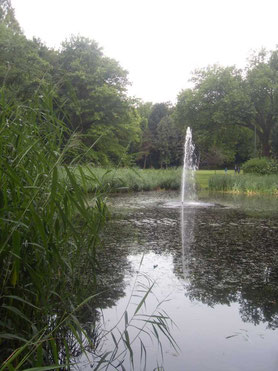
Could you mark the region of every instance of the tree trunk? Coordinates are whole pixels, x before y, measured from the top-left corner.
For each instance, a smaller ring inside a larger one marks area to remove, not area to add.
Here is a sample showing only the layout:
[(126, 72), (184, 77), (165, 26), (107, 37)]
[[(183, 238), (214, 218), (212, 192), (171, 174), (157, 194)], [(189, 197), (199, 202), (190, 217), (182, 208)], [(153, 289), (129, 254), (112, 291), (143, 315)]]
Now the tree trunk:
[(259, 125), (262, 129), (262, 131), (257, 130), (257, 134), (260, 140), (260, 142), (262, 146), (262, 155), (265, 157), (270, 157), (270, 147), (271, 149), (270, 142), (270, 137), (271, 127), (269, 127), (268, 126), (267, 131), (263, 125)]
[(262, 151), (263, 156), (266, 157), (270, 157), (270, 146), (269, 141), (263, 141), (262, 146), (263, 146)]

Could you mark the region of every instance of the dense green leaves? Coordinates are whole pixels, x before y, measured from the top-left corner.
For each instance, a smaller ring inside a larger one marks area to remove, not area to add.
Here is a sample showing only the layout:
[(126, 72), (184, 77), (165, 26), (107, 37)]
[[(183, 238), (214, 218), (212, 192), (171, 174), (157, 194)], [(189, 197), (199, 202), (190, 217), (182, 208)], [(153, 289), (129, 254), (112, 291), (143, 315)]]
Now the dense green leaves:
[(138, 110), (142, 117), (141, 126), (143, 131), (137, 159), (138, 164), (145, 168), (147, 167), (162, 168), (170, 166), (178, 166), (181, 162), (183, 150), (183, 142), (184, 140), (182, 136), (181, 131), (175, 124), (172, 116), (174, 108), (168, 103), (160, 103), (152, 105), (146, 104), (139, 105)]
[(234, 162), (241, 162), (249, 158), (255, 152), (252, 148), (252, 135), (258, 137), (258, 146), (254, 149), (265, 156), (271, 156), (271, 142), (275, 137), (273, 133), (277, 125), (278, 117), (278, 74), (277, 51), (268, 53), (261, 51), (252, 58), (245, 72), (238, 70), (233, 67), (227, 67), (213, 66), (196, 72), (192, 80), (195, 84), (194, 88), (181, 92), (178, 98), (175, 115), (176, 122), (181, 126), (188, 125), (192, 126), (196, 137), (196, 143), (202, 155), (213, 152), (221, 154), (217, 165)]
[(21, 31), (19, 24), (15, 17), (14, 10), (12, 7), (11, 2), (10, 0), (0, 0), (0, 22), (15, 33), (19, 34)]
[[(136, 111), (134, 102), (126, 96), (127, 72), (123, 70), (115, 60), (105, 57), (95, 41), (79, 36), (64, 42), (61, 49), (57, 51), (48, 48), (37, 39), (29, 40), (20, 32), (15, 32), (13, 23), (6, 21), (7, 15), (11, 11), (2, 6), (0, 24), (0, 86), (6, 86), (6, 95), (24, 104), (30, 100), (35, 92), (39, 95), (44, 95), (46, 90), (51, 91), (56, 97), (56, 104), (52, 107), (56, 115), (62, 118), (72, 132), (82, 133), (82, 140), (90, 149), (91, 158), (96, 164), (123, 163), (130, 163), (130, 157), (127, 150), (132, 143), (136, 143), (140, 137), (139, 117)], [(72, 159), (69, 152), (69, 160)], [(82, 160), (87, 160), (86, 156)]]
[[(194, 89), (181, 92), (178, 98), (175, 115), (175, 119), (178, 125), (182, 126), (187, 125), (193, 127), (194, 137), (200, 156), (201, 164), (212, 167), (233, 163), (237, 157), (244, 157), (239, 151), (243, 137), (246, 148), (250, 147), (250, 139), (247, 131), (241, 128), (245, 126), (246, 120), (252, 117), (253, 110), (250, 100), (245, 93), (243, 82), (240, 72), (234, 68), (223, 68), (218, 66), (215, 66), (196, 72), (194, 79), (196, 85)], [(250, 148), (244, 156), (250, 156)], [(246, 158), (241, 158), (241, 160), (245, 160)]]
[[(26, 367), (25, 356), (32, 365), (38, 363), (51, 364), (63, 361), (64, 346), (60, 341), (64, 338), (68, 345), (69, 353), (73, 351), (71, 335), (68, 325), (76, 326), (67, 315), (83, 298), (85, 287), (79, 287), (80, 272), (86, 270), (90, 271), (87, 281), (91, 295), (96, 290), (95, 286), (96, 266), (95, 251), (99, 244), (99, 234), (105, 220), (106, 208), (100, 192), (95, 194), (89, 206), (86, 193), (75, 174), (75, 168), (64, 166), (68, 149), (74, 147), (79, 143), (69, 136), (67, 144), (63, 146), (64, 136), (70, 133), (65, 124), (56, 118), (51, 108), (54, 105), (49, 95), (38, 99), (34, 97), (32, 106), (11, 105), (6, 99), (2, 88), (0, 103), (0, 145), (1, 151), (0, 164), (1, 186), (0, 217), (0, 263), (2, 268), (0, 274), (1, 289), (0, 302), (1, 333), (0, 338), (0, 353), (1, 363), (17, 350), (7, 362), (20, 368)], [(42, 346), (43, 359), (39, 362), (36, 357), (37, 346)], [(66, 178), (61, 176), (62, 164), (66, 173)]]
[(253, 158), (248, 161), (244, 164), (242, 168), (244, 171), (244, 173), (252, 173), (264, 175), (274, 174), (278, 174), (278, 162), (274, 160), (263, 157), (261, 158)]

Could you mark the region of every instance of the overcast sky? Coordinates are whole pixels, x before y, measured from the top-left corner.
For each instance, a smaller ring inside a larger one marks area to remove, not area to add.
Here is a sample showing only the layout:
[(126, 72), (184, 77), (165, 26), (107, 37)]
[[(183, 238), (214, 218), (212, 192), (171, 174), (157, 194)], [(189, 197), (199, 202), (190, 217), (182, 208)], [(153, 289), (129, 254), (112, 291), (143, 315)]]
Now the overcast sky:
[(134, 0), (11, 0), (17, 18), (27, 38), (39, 37), (49, 46), (58, 48), (61, 42), (74, 33), (94, 39), (103, 48), (104, 54), (117, 60), (123, 68), (129, 71), (129, 76), (132, 86), (129, 90), (130, 94), (147, 101), (158, 102), (175, 101), (178, 93), (183, 89), (190, 86), (188, 82), (194, 69), (213, 64), (244, 66), (251, 51), (265, 47), (272, 50), (278, 43), (278, 0)]

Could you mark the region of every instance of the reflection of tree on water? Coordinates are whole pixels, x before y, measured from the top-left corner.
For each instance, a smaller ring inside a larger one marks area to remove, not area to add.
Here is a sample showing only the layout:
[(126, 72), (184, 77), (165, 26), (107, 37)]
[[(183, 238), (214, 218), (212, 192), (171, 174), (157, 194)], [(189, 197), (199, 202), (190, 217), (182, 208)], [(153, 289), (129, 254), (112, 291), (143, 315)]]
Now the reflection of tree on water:
[[(106, 241), (110, 246), (107, 251), (114, 246), (113, 253), (106, 255), (108, 274), (114, 269), (119, 278), (119, 291), (116, 296), (121, 296), (124, 289), (123, 284), (123, 278), (119, 275), (124, 273), (124, 269), (129, 267), (126, 258), (128, 254), (140, 254), (149, 250), (159, 254), (172, 254), (174, 265), (174, 273), (184, 281), (186, 280), (186, 293), (190, 299), (200, 301), (210, 306), (218, 304), (228, 305), (238, 302), (240, 306), (240, 313), (243, 320), (254, 323), (265, 322), (271, 327), (278, 327), (277, 321), (278, 315), (278, 256), (278, 219), (274, 220), (249, 217), (233, 209), (185, 207), (183, 216), (179, 214), (181, 209), (171, 209), (151, 207), (132, 211), (124, 220), (117, 221), (111, 225)], [(183, 234), (181, 235), (178, 221), (183, 218), (184, 225)], [(109, 306), (108, 292), (105, 301)], [(183, 246), (181, 250), (181, 241)]]
[[(278, 328), (278, 249), (277, 222), (252, 218), (247, 218), (235, 211), (229, 210), (199, 210), (194, 221), (192, 213), (184, 214), (184, 229), (186, 234), (182, 238), (186, 253), (184, 265), (187, 271), (187, 294), (191, 300), (197, 300), (209, 305), (239, 303), (242, 320), (257, 324), (261, 322), (266, 322), (270, 328)], [(190, 251), (187, 246), (190, 245)]]

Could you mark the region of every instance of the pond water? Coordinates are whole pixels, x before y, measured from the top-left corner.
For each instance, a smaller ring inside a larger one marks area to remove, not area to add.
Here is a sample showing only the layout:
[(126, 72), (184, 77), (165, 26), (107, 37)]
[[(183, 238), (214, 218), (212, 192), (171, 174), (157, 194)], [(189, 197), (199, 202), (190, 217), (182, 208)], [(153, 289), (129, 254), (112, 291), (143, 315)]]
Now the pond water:
[[(176, 324), (169, 328), (180, 349), (173, 349), (166, 337), (160, 336), (163, 358), (155, 341), (151, 340), (148, 335), (141, 333), (147, 354), (146, 370), (152, 370), (163, 363), (164, 370), (185, 371), (278, 371), (278, 198), (268, 197), (264, 198), (226, 195), (210, 196), (204, 194), (199, 196), (199, 201), (184, 205), (183, 212), (179, 204), (179, 195), (175, 193), (155, 192), (116, 196), (110, 202), (112, 217), (105, 232), (103, 251), (100, 257), (100, 266), (106, 266), (101, 275), (102, 289), (110, 288), (102, 298), (103, 309), (102, 314), (106, 329), (112, 328), (121, 318), (127, 307), (129, 320), (150, 285), (154, 282), (154, 286), (141, 309), (149, 315), (161, 300), (160, 313), (165, 311)], [(144, 362), (140, 361), (141, 344), (138, 340), (133, 346), (135, 370), (144, 370)], [(113, 341), (106, 340), (102, 349), (113, 348)], [(131, 326), (128, 336), (135, 337), (138, 330)], [(132, 369), (127, 359), (124, 364), (127, 370)], [(124, 320), (117, 326), (124, 330)]]

